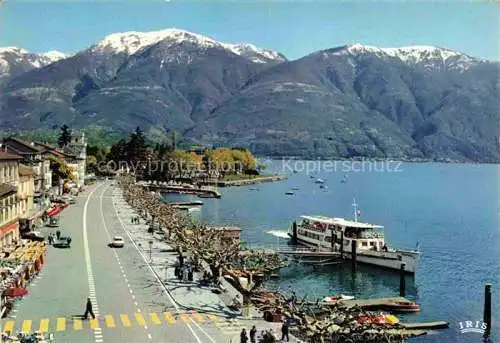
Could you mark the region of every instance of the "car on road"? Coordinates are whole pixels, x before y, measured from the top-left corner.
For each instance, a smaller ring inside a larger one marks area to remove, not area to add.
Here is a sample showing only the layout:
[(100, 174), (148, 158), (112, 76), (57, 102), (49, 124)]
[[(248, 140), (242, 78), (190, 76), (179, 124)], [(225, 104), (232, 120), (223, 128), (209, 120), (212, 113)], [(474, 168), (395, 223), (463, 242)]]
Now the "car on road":
[(44, 241), (44, 239), (45, 239), (43, 234), (37, 231), (31, 231), (21, 235), (22, 240), (23, 239), (26, 239), (34, 241)]
[(124, 247), (124, 241), (123, 237), (119, 236), (114, 236), (112, 242), (108, 245), (111, 247), (116, 248), (120, 248)]
[(70, 198), (69, 203), (70, 204), (76, 204), (76, 198)]

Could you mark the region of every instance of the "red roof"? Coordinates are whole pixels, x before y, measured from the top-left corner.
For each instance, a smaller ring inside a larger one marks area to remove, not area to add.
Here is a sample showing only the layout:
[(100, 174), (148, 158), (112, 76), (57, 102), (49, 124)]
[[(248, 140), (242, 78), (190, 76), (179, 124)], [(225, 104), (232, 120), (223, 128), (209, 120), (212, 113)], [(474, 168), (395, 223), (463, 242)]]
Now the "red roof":
[(0, 151), (0, 160), (18, 160), (22, 159), (22, 157), (16, 154), (11, 153), (3, 151)]

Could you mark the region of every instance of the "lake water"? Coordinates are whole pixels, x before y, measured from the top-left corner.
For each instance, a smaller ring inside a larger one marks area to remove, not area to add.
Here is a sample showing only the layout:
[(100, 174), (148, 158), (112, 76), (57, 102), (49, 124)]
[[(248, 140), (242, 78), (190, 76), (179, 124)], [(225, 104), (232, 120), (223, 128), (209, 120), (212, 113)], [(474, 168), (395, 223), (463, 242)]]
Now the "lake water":
[[(192, 214), (208, 223), (236, 225), (242, 228), (242, 240), (252, 245), (286, 244), (286, 239), (280, 239), (266, 232), (273, 230), (286, 230), (301, 214), (317, 214), (348, 218), (354, 217), (352, 203), (355, 198), (361, 212), (360, 220), (385, 226), (386, 241), (393, 247), (414, 248), (420, 241), (421, 259), (416, 276), (407, 279), (407, 296), (415, 299), (421, 306), (421, 313), (400, 316), (403, 321), (421, 321), (444, 320), (450, 322), (450, 328), (437, 334), (412, 339), (416, 342), (446, 342), (471, 343), (484, 341), (479, 333), (459, 333), (459, 322), (482, 320), (485, 283), (493, 283), (493, 342), (498, 343), (500, 339), (500, 167), (496, 165), (406, 164), (393, 162), (357, 163), (338, 162), (319, 167), (310, 162), (306, 171), (304, 162), (268, 161), (268, 171), (288, 175), (287, 181), (221, 189), (222, 199), (205, 199), (201, 212)], [(399, 276), (393, 273), (361, 265), (354, 275), (348, 265), (317, 267), (295, 265), (282, 270), (280, 278), (269, 282), (268, 287), (292, 287), (301, 294), (318, 297), (341, 293), (363, 297), (397, 296), (399, 292)], [(315, 178), (323, 178), (328, 188), (324, 190), (314, 183)], [(171, 195), (168, 200), (196, 198)], [(295, 195), (284, 194), (296, 186)], [(340, 183), (345, 176), (348, 182)]]

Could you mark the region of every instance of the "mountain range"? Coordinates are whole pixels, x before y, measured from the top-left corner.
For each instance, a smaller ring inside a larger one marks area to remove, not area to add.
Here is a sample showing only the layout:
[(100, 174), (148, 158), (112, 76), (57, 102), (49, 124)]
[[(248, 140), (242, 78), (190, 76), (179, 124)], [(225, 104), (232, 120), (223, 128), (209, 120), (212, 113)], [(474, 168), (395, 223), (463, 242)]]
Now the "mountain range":
[(50, 129), (58, 127), (64, 123), (77, 129), (92, 125), (120, 132), (129, 132), (139, 125), (153, 136), (162, 136), (173, 131), (180, 133), (191, 142), (204, 145), (228, 145), (249, 147), (255, 154), (312, 158), (346, 158), (359, 157), (491, 162), (500, 162), (500, 114), (499, 79), (500, 63), (472, 57), (462, 53), (434, 46), (415, 46), (396, 48), (381, 48), (360, 44), (348, 45), (315, 52), (295, 60), (288, 60), (283, 54), (249, 44), (228, 44), (176, 28), (153, 32), (129, 32), (112, 34), (86, 49), (72, 55), (59, 53), (33, 54), (19, 48), (0, 48), (0, 129), (17, 130)]

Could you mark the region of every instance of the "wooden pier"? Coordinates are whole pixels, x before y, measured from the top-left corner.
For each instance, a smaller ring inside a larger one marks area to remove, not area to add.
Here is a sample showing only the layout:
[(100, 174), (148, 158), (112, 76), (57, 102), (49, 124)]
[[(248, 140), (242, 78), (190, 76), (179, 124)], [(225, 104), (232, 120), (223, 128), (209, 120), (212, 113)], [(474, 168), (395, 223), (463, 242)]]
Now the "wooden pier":
[(151, 191), (162, 192), (167, 193), (186, 194), (190, 194), (197, 195), (201, 197), (214, 198), (221, 198), (221, 194), (217, 191), (212, 189), (198, 188), (193, 187), (177, 186), (172, 185), (158, 184), (149, 183), (147, 184), (142, 184), (143, 187), (147, 187)]
[(404, 297), (386, 297), (384, 298), (363, 299), (343, 300), (338, 300), (337, 303), (344, 306), (348, 308), (356, 306), (366, 309), (374, 310), (383, 309), (385, 306), (393, 304), (397, 302), (412, 302)]

